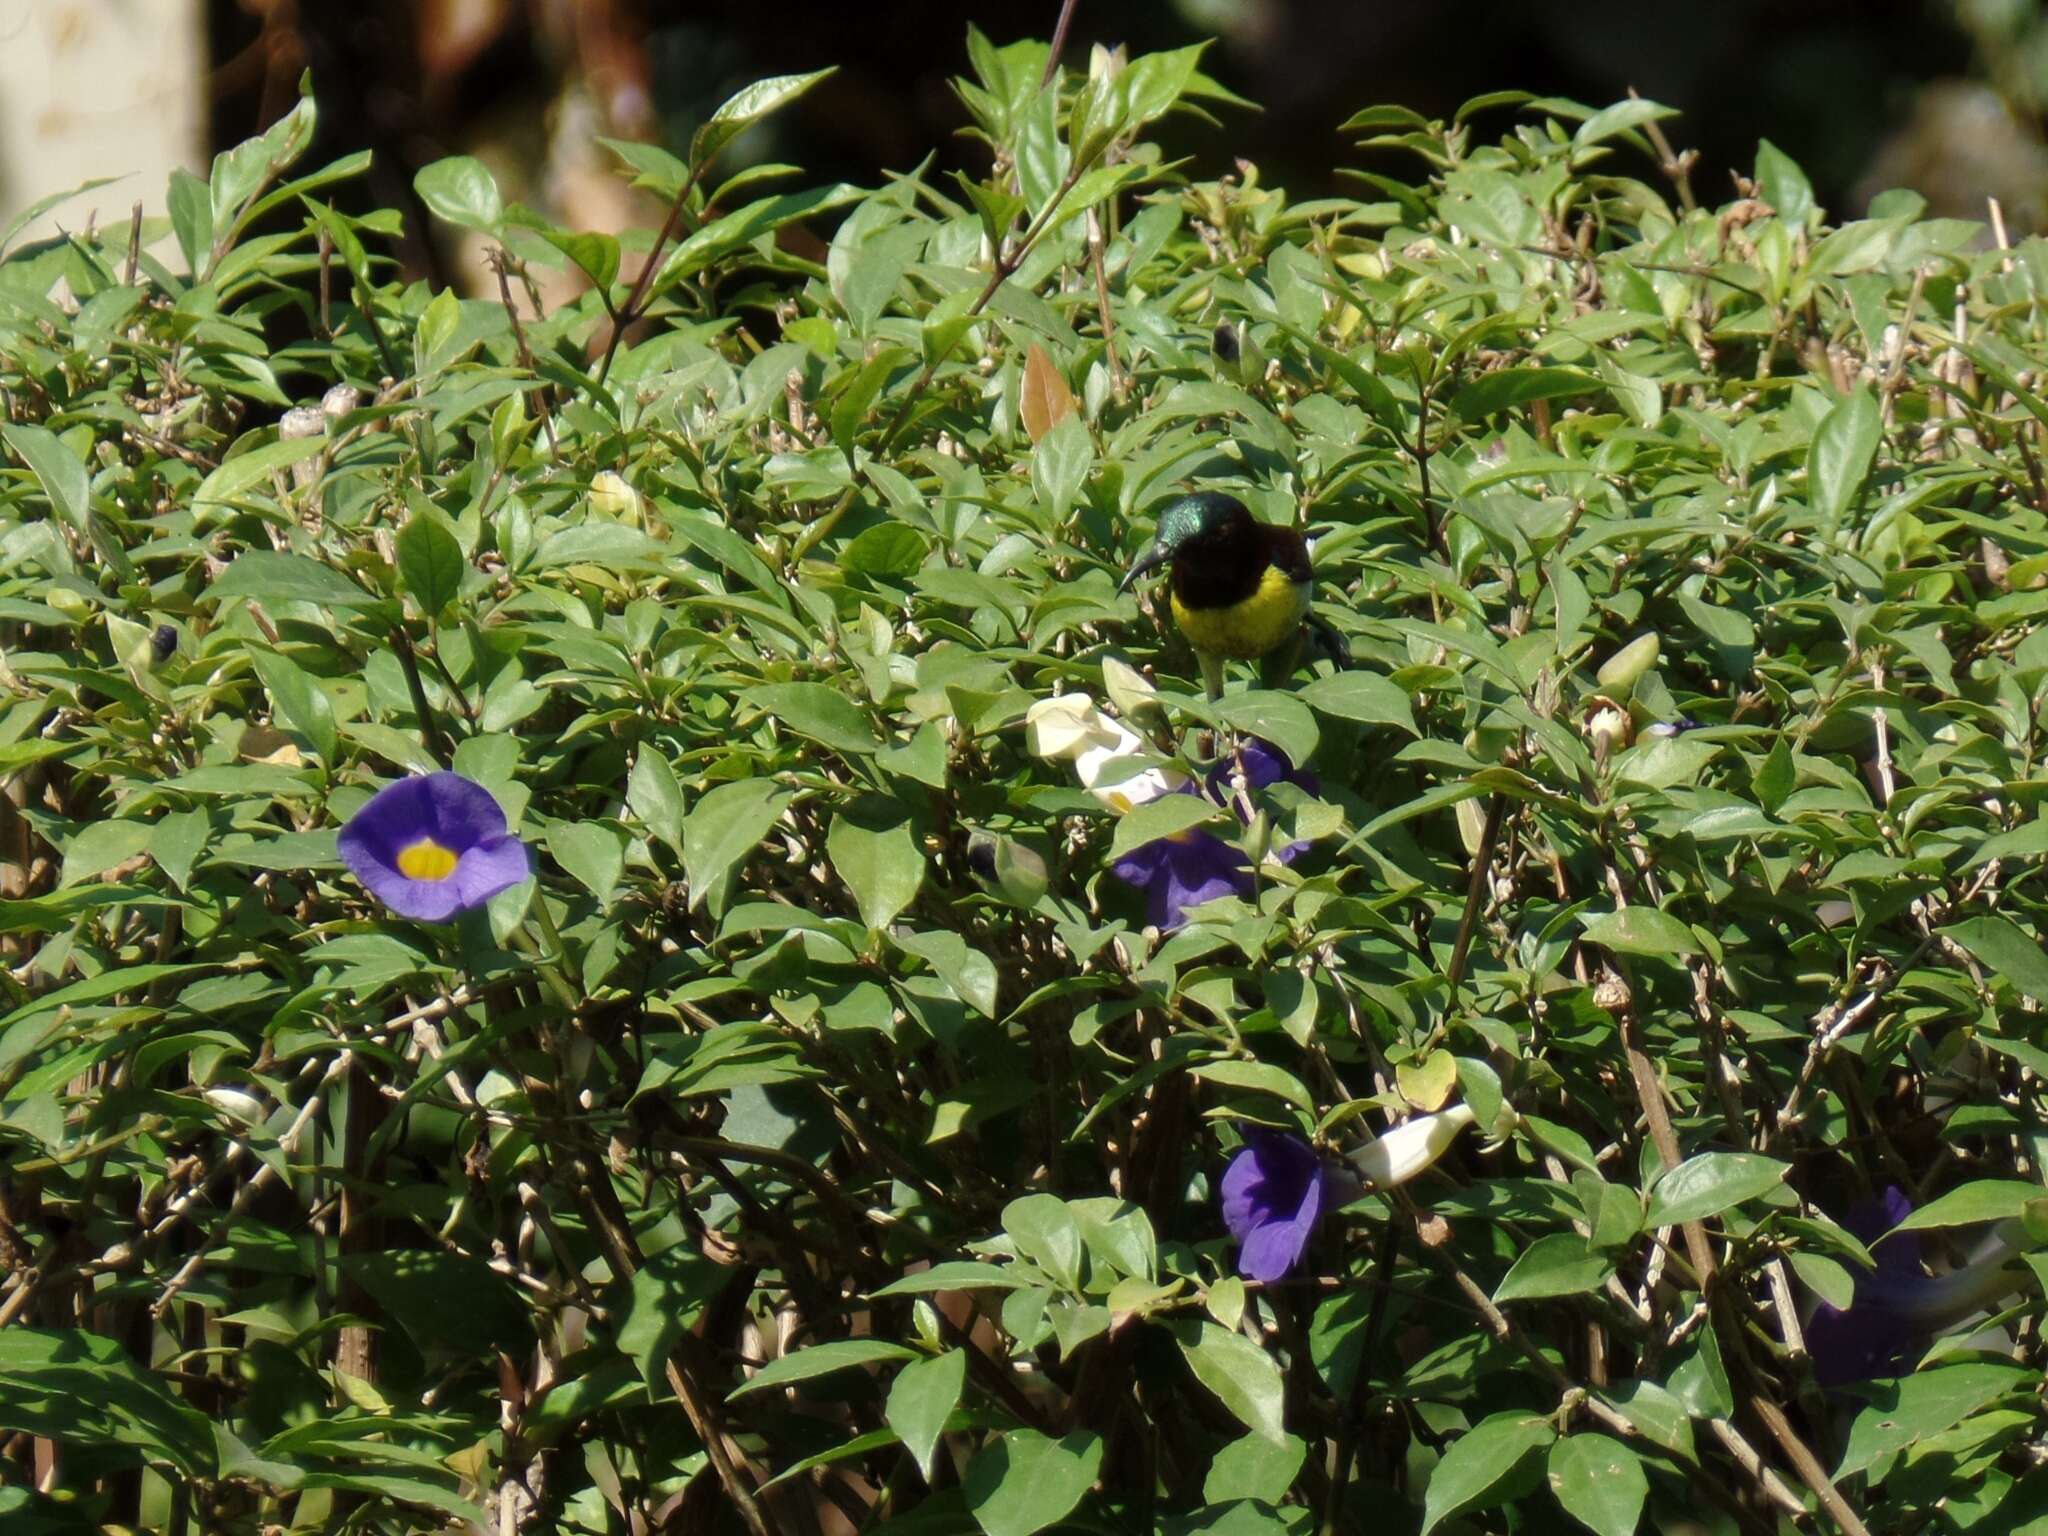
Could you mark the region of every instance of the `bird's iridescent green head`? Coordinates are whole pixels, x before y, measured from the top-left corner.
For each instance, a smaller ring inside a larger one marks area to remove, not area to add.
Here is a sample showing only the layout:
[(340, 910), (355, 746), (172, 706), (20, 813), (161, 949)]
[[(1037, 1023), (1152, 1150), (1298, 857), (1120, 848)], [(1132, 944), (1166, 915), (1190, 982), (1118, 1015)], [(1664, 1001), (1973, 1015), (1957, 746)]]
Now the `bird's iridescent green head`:
[(1223, 545), (1253, 525), (1254, 520), (1242, 501), (1224, 492), (1206, 491), (1187, 494), (1166, 505), (1159, 513), (1155, 540), (1138, 560), (1131, 565), (1120, 584), (1119, 591), (1128, 590), (1138, 578), (1190, 549), (1213, 543)]

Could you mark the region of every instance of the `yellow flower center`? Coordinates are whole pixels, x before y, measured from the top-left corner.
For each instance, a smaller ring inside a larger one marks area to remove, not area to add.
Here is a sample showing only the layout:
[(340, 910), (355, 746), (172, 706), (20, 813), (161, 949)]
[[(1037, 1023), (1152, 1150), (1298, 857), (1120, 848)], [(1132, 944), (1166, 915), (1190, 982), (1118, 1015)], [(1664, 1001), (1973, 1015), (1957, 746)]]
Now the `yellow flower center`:
[(410, 879), (433, 882), (443, 881), (453, 875), (458, 863), (458, 854), (429, 838), (423, 838), (398, 852), (396, 863), (401, 872)]

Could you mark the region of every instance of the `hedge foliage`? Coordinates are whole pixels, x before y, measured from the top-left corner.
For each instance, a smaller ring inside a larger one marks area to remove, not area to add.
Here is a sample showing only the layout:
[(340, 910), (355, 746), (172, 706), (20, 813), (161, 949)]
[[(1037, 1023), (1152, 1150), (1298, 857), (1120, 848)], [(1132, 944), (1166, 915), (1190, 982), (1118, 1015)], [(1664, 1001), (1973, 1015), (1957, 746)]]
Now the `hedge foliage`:
[[(972, 38), (960, 98), (989, 174), (821, 188), (721, 152), (810, 78), (750, 88), (675, 155), (610, 146), (674, 217), (624, 239), (552, 227), (463, 159), (421, 173), (425, 207), (495, 250), (502, 295), (473, 299), (393, 277), (397, 213), (348, 214), (331, 200), (367, 157), (300, 174), (314, 103), (169, 189), (169, 216), (0, 251), (0, 936), (0, 1512), (15, 1531), (971, 1532), (2034, 1531), (2048, 1514), (2042, 1393), (2044, 958), (2048, 527), (2039, 378), (2048, 243), (1926, 217), (1908, 192), (1830, 226), (1793, 161), (1766, 143), (1719, 207), (1644, 100), (1599, 109), (1502, 92), (1437, 122), (1391, 107), (1359, 114), (1359, 196), (1296, 203), (1245, 166), (1169, 162), (1146, 135), (1164, 114), (1241, 112), (1186, 51), (1054, 72), (1043, 44)], [(1318, 610), (1353, 657), (1237, 667), (1213, 705), (1160, 600), (1116, 589), (1167, 497), (1225, 488), (1270, 522), (1317, 527)], [(442, 925), (390, 913), (342, 865), (336, 834), (382, 784), (445, 767), (486, 786), (535, 853), (537, 877)], [(1261, 790), (1243, 818), (1178, 794), (1118, 817), (1026, 739), (1026, 710), (1057, 693), (1115, 710), (1152, 762), (1200, 773), (1256, 736), (1316, 778)], [(1222, 1173), (1258, 1126), (1315, 1141), (1325, 1210), (1287, 1278), (1247, 1284), (1217, 1205)], [(1110, 860), (1172, 833), (1236, 840), (1257, 874), (1162, 935)], [(1453, 1106), (1449, 1150), (1404, 1181), (1344, 1174), (1403, 1119)], [(580, 299), (537, 315), (525, 278), (549, 265), (587, 275)], [(1819, 1329), (1849, 1324), (1871, 1368), (1817, 1373)]]

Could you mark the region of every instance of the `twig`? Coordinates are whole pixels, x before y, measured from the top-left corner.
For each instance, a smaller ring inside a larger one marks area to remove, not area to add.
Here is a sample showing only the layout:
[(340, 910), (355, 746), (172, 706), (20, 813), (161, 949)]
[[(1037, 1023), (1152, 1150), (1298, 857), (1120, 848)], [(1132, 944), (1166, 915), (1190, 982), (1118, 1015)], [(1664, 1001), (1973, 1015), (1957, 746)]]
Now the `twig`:
[(318, 232), (318, 326), (322, 341), (332, 341), (334, 332), (331, 321), (332, 273), (333, 240), (330, 232), (323, 223)]
[[(665, 1362), (666, 1378), (710, 1459), (726, 1495), (753, 1536), (780, 1536), (737, 1465), (722, 1429), (715, 1422), (706, 1401), (687, 1372), (672, 1357)], [(605, 1168), (589, 1153), (578, 1153), (569, 1172), (575, 1196), (618, 1281), (628, 1283), (644, 1262)], [(678, 1349), (700, 1342), (687, 1331), (678, 1343)]]
[[(494, 247), (489, 257), (489, 264), (496, 273), (502, 302), (513, 332), (520, 366), (530, 373), (536, 371), (534, 358), (529, 345), (509, 287), (508, 256), (503, 247)], [(543, 383), (535, 391), (542, 426), (548, 440), (551, 458), (559, 459), (559, 448), (552, 420), (550, 390)]]
[(428, 753), (444, 768), (452, 767), (452, 755), (438, 717), (429, 703), (425, 692), (417, 658), (410, 636), (402, 624), (392, 626), (393, 649), (400, 663), (415, 710), (423, 742)]
[(1491, 858), (1505, 814), (1508, 797), (1496, 792), (1490, 802), (1468, 881), (1468, 888), (1450, 962), (1445, 974), (1447, 988), (1453, 1003), (1464, 974), (1470, 944), (1489, 884)]
[[(1689, 172), (1699, 155), (1695, 149), (1676, 154), (1659, 123), (1652, 119), (1642, 126), (1660, 158), (1660, 169), (1673, 183), (1685, 211), (1693, 211), (1698, 206), (1690, 184)], [(1640, 92), (1632, 85), (1628, 93), (1632, 100), (1641, 100)]]
[[(276, 1175), (274, 1163), (263, 1163), (252, 1177), (240, 1187), (229, 1208), (169, 1282), (151, 1307), (151, 1316), (160, 1320), (174, 1299), (201, 1271), (211, 1250), (219, 1244), (255, 1198)], [(326, 1091), (353, 1064), (354, 1052), (350, 1049), (341, 1050), (279, 1141), (279, 1153), (288, 1158), (296, 1149), (300, 1137), (321, 1108)]]
[(692, 166), (675, 199), (624, 305), (618, 310), (596, 379), (600, 387), (604, 385), (625, 331), (642, 317), (640, 308), (662, 263), (666, 247), (685, 218), (689, 196), (709, 163), (709, 159)]
[[(1498, 1340), (1513, 1345), (1542, 1376), (1570, 1400), (1625, 1440), (1641, 1438), (1641, 1433), (1629, 1418), (1599, 1397), (1583, 1391), (1506, 1316), (1477, 1282), (1443, 1251), (1420, 1239), (1417, 1244), (1427, 1260), (1452, 1280)], [(1767, 1467), (1734, 1426), (1723, 1420), (1714, 1420), (1714, 1431), (1752, 1474), (1767, 1494), (1789, 1514), (1802, 1518), (1808, 1513), (1799, 1498)], [(1769, 1528), (1731, 1500), (1723, 1505), (1763, 1531)], [(1396, 1199), (1411, 1219), (1416, 1215), (1412, 1204), (1397, 1192)], [(1722, 1502), (1723, 1493), (1708, 1483), (1695, 1484)]]
[(141, 248), (141, 234), (143, 219), (143, 204), (138, 200), (132, 207), (127, 253), (123, 280), (124, 286), (133, 286), (137, 278)]
[(1099, 217), (1093, 208), (1087, 214), (1091, 264), (1095, 283), (1099, 318), (1114, 395), (1120, 402), (1126, 394), (1127, 382), (1117, 351), (1106, 271), (1104, 234)]
[(1886, 429), (1891, 425), (1896, 399), (1903, 383), (1905, 358), (1909, 347), (1912, 321), (1921, 300), (1928, 274), (1928, 264), (1916, 267), (1907, 305), (1895, 324), (1886, 373), (1881, 388), (1881, 422)]
[(1041, 82), (1041, 92), (1052, 85), (1067, 41), (1070, 24), (1074, 13), (1077, 8), (1078, 0), (1063, 0), (1050, 44), (1046, 66)]

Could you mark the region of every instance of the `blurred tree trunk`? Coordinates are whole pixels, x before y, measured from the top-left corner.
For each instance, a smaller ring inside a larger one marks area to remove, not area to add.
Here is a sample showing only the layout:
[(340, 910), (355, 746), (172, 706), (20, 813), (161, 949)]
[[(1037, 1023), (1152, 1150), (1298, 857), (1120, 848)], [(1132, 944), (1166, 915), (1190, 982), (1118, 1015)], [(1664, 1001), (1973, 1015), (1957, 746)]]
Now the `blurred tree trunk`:
[(41, 239), (95, 220), (101, 228), (125, 220), (137, 200), (151, 213), (163, 212), (168, 173), (179, 165), (203, 171), (207, 63), (201, 0), (0, 0), (0, 55), (6, 59), (6, 88), (0, 91), (0, 226), (41, 198), (100, 176), (123, 178), (45, 214), (24, 235)]

